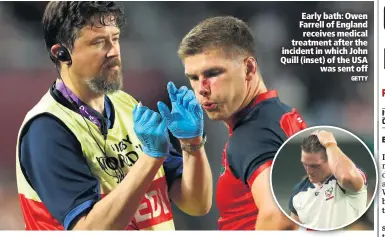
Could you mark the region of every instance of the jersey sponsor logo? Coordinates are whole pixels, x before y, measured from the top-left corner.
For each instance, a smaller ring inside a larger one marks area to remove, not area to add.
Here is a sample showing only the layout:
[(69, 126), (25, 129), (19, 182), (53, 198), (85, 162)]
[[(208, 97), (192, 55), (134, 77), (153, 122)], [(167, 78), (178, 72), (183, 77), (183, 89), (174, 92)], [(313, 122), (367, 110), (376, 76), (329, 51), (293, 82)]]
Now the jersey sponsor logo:
[(149, 189), (141, 201), (132, 221), (137, 226), (141, 229), (145, 229), (158, 224), (172, 220), (173, 216), (171, 210), (171, 206), (168, 197), (167, 187), (166, 183), (165, 176), (164, 176), (154, 181), (153, 182)]
[(330, 200), (330, 199), (334, 198), (333, 191), (333, 187), (329, 187), (331, 188), (328, 188), (325, 192), (326, 201)]
[(134, 150), (128, 150), (133, 147), (137, 149), (143, 150), (140, 144), (136, 145), (133, 145), (128, 135), (119, 142), (111, 145), (111, 149), (115, 152), (116, 156), (100, 157), (95, 157), (101, 169), (110, 176), (115, 179), (116, 183), (120, 183), (124, 178), (126, 173), (125, 174), (124, 168), (133, 166), (139, 157), (138, 153)]

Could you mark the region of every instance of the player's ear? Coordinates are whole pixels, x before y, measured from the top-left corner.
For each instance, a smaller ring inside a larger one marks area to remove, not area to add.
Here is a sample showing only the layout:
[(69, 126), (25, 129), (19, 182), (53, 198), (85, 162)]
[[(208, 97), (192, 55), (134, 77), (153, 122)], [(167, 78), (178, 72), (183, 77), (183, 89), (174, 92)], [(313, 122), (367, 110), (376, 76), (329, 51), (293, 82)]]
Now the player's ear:
[(246, 80), (250, 81), (256, 73), (257, 71), (257, 63), (254, 57), (247, 57), (245, 60), (245, 68)]

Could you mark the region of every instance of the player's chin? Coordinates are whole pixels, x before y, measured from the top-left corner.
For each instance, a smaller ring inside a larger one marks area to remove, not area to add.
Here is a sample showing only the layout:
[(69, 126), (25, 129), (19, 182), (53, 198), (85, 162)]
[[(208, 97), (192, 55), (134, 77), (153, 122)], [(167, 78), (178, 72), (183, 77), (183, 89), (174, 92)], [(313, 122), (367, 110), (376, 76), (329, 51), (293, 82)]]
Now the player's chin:
[(315, 177), (310, 177), (309, 175), (309, 178), (310, 182), (315, 183), (319, 182), (318, 181)]
[(217, 121), (221, 121), (226, 120), (225, 116), (224, 116), (216, 111), (209, 111), (205, 110), (209, 118), (209, 119)]

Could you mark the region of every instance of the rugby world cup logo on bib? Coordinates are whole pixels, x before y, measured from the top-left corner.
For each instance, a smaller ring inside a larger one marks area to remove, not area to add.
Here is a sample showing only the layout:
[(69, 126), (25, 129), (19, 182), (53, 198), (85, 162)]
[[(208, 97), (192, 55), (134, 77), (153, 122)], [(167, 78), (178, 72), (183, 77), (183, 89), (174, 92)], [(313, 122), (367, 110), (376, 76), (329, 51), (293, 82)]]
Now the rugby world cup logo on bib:
[(333, 187), (329, 187), (331, 188), (328, 188), (325, 192), (326, 201), (331, 199), (334, 198), (333, 191)]

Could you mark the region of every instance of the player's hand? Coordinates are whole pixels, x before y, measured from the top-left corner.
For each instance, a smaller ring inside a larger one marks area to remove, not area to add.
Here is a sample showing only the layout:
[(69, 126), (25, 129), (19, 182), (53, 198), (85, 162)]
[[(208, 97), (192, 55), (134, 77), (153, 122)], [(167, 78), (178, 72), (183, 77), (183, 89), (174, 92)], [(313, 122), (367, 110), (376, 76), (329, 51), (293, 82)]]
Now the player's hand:
[(336, 140), (334, 136), (331, 132), (329, 132), (322, 130), (318, 130), (312, 134), (317, 135), (318, 139), (320, 142), (322, 146), (326, 146), (328, 144), (333, 143), (337, 144)]
[(192, 90), (188, 90), (187, 87), (183, 86), (179, 89), (176, 88), (173, 82), (169, 82), (167, 86), (168, 91), (172, 106), (172, 111), (170, 112), (169, 108), (163, 102), (158, 102), (158, 108), (160, 113), (164, 119), (166, 119), (168, 128), (176, 138), (181, 139), (194, 138), (199, 137), (203, 135), (203, 129), (204, 125), (203, 120), (203, 111), (199, 103), (198, 103)]
[(133, 111), (134, 130), (138, 138), (141, 142), (143, 146), (143, 152), (151, 157), (158, 158), (164, 158), (168, 152), (169, 137), (166, 122), (164, 118), (163, 120), (159, 113), (155, 112), (144, 106), (140, 105), (136, 105)]

